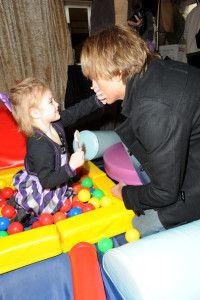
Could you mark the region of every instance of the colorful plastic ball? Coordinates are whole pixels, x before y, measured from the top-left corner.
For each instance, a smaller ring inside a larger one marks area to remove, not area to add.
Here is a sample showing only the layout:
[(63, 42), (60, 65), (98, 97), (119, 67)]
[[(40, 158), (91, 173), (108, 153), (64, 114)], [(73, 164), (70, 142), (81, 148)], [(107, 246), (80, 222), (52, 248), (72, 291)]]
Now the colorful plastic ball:
[(49, 213), (44, 213), (40, 215), (39, 220), (40, 224), (43, 226), (49, 225), (53, 224), (53, 216)]
[(7, 200), (1, 200), (0, 203), (0, 207), (2, 207), (2, 208), (7, 205)]
[(96, 198), (100, 199), (104, 196), (104, 192), (102, 190), (98, 189), (97, 189), (93, 192), (92, 197), (96, 197)]
[(86, 187), (91, 188), (93, 184), (92, 180), (89, 178), (84, 178), (81, 183), (82, 187)]
[(103, 253), (104, 253), (108, 250), (112, 248), (113, 248), (113, 243), (111, 239), (107, 238), (102, 238), (98, 243), (98, 249)]
[(4, 187), (6, 188), (3, 188), (1, 192), (2, 196), (6, 198), (6, 199), (11, 198), (14, 194), (14, 193), (13, 189), (9, 187)]
[(18, 233), (23, 232), (24, 229), (22, 224), (18, 222), (14, 222), (12, 223), (8, 226), (8, 230), (7, 230), (9, 235)]
[(89, 177), (88, 175), (82, 175), (80, 179), (81, 184), (82, 182), (82, 180), (86, 178), (90, 178)]
[(7, 230), (7, 229), (10, 224), (10, 220), (8, 218), (4, 217), (0, 217), (0, 231), (2, 231)]
[(81, 184), (77, 183), (73, 183), (72, 186), (73, 189), (76, 194), (78, 194), (78, 193), (82, 188)]
[(79, 201), (75, 201), (72, 206), (73, 207), (79, 207), (82, 211), (84, 204), (84, 203), (78, 200)]
[(72, 199), (72, 203), (77, 202), (75, 201), (80, 201), (78, 197), (78, 195), (75, 195)]
[(128, 230), (125, 234), (125, 238), (127, 242), (132, 242), (136, 240), (140, 239), (140, 235), (139, 231), (133, 228), (133, 229)]
[(95, 208), (96, 209), (100, 207), (100, 200), (98, 198), (92, 197), (93, 198), (89, 198), (91, 199), (87, 202), (93, 204)]
[(33, 229), (37, 228), (42, 226), (41, 225), (39, 221), (35, 221), (32, 225), (31, 228)]
[(14, 186), (12, 182), (9, 184), (10, 189), (11, 187), (15, 194), (16, 191), (16, 188)]
[(82, 190), (86, 190), (89, 191), (89, 192), (91, 196), (91, 191), (89, 187), (82, 187), (81, 191)]
[(1, 190), (6, 187), (6, 181), (4, 179), (0, 179), (0, 190)]
[(110, 206), (112, 203), (112, 199), (111, 198), (107, 196), (103, 196), (100, 200), (100, 205), (103, 207)]
[(8, 232), (6, 231), (0, 231), (0, 238), (7, 236), (8, 236)]
[(69, 211), (72, 207), (72, 201), (71, 203), (70, 199), (66, 199), (64, 203), (63, 204), (63, 205), (60, 209), (61, 212), (65, 212), (64, 213)]
[(69, 217), (73, 217), (78, 215), (82, 213), (82, 210), (78, 207), (74, 207), (69, 211), (68, 216)]
[(82, 167), (77, 167), (79, 168), (75, 168), (77, 169), (75, 170), (77, 175), (79, 175), (80, 176), (82, 172)]
[(95, 208), (93, 204), (91, 203), (87, 203), (83, 205), (82, 213), (83, 211), (83, 213), (88, 212), (94, 210), (95, 210)]
[(53, 219), (54, 223), (55, 224), (60, 221), (65, 220), (67, 218), (64, 212), (59, 211), (57, 212), (53, 215)]
[(88, 202), (91, 196), (91, 194), (88, 190), (84, 189), (83, 188), (80, 192), (79, 190), (78, 196), (79, 200), (83, 202)]
[(1, 192), (0, 195), (0, 201), (5, 200), (7, 200), (5, 197), (4, 198)]
[(15, 214), (16, 216), (16, 212), (14, 207), (10, 205), (6, 205), (2, 208), (1, 212), (2, 216), (10, 219), (14, 217)]

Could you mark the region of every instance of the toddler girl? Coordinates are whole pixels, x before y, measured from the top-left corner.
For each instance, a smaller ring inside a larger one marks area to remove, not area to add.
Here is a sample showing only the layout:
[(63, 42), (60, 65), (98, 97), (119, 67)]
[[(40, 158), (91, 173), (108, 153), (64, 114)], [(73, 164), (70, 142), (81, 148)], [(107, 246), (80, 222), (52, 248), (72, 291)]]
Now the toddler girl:
[(18, 221), (22, 223), (26, 226), (32, 224), (43, 213), (49, 213), (53, 214), (61, 208), (66, 198), (70, 199), (74, 196), (72, 187), (68, 186), (67, 181), (76, 175), (75, 169), (81, 166), (84, 162), (84, 153), (80, 147), (70, 158), (64, 128), (65, 127), (75, 122), (80, 118), (94, 111), (98, 108), (104, 106), (94, 95), (59, 113), (59, 105), (53, 97), (49, 87), (41, 80), (34, 78), (27, 78), (10, 90), (10, 95), (9, 100), (11, 107), (13, 116), (18, 124), (20, 130), (28, 137), (26, 145), (26, 156), (24, 162), (24, 168), (13, 176), (13, 184), (18, 190), (14, 196), (8, 200), (8, 204), (17, 205), (18, 215), (11, 221)]

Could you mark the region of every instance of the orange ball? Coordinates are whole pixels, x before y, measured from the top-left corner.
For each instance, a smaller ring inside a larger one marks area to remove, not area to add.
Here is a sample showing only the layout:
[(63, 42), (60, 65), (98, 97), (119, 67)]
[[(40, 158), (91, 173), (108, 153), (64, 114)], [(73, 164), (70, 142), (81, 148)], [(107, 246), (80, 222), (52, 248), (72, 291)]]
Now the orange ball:
[(82, 175), (84, 176), (81, 176), (80, 181), (81, 183), (83, 179), (88, 178), (90, 177), (87, 175)]
[(79, 201), (78, 195), (75, 195), (72, 199), (72, 203), (77, 202), (75, 201)]
[(54, 223), (56, 223), (63, 220), (67, 218), (64, 212), (59, 211), (57, 212), (53, 215), (53, 219)]
[(82, 188), (81, 184), (77, 183), (73, 183), (72, 186), (73, 189), (76, 194), (78, 194), (78, 193)]

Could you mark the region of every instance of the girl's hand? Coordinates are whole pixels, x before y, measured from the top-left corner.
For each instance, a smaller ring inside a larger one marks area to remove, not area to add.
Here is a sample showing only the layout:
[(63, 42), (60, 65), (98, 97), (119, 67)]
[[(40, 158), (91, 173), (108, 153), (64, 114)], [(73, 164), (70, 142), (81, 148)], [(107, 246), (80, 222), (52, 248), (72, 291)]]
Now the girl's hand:
[(81, 166), (83, 165), (84, 161), (84, 153), (82, 149), (83, 148), (78, 148), (78, 150), (74, 153), (71, 155), (69, 162), (69, 164), (72, 169), (76, 169)]
[(122, 181), (120, 181), (117, 185), (112, 187), (111, 190), (112, 195), (117, 198), (121, 200), (123, 200), (122, 195), (122, 189), (125, 185), (126, 187), (126, 183)]

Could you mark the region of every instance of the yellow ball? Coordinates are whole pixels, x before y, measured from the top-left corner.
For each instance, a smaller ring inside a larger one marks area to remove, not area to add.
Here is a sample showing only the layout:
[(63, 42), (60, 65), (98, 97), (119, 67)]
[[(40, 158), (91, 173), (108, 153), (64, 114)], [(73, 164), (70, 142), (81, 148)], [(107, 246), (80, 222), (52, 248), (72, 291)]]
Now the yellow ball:
[(139, 239), (140, 238), (140, 234), (138, 230), (134, 229), (132, 229), (128, 230), (125, 234), (125, 238), (127, 242), (132, 242)]
[(108, 206), (112, 204), (112, 199), (111, 198), (107, 196), (103, 196), (100, 200), (100, 204), (103, 208), (104, 207)]
[(90, 200), (91, 194), (88, 190), (84, 189), (83, 189), (79, 191), (78, 195), (78, 199), (83, 202), (88, 202)]
[(100, 200), (97, 198), (96, 197), (92, 197), (91, 199), (90, 197), (89, 203), (93, 204), (95, 208), (96, 209), (100, 207)]
[(1, 189), (5, 188), (7, 183), (6, 182), (4, 179), (0, 179), (0, 189)]

